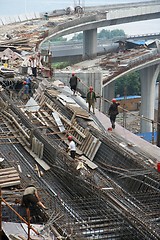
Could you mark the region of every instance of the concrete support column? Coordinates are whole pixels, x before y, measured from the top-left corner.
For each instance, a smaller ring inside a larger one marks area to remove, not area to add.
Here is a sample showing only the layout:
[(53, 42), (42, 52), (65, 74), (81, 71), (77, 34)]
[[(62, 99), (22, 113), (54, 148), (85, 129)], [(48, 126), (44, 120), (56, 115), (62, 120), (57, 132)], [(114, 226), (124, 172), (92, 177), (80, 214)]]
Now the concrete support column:
[(108, 112), (108, 111), (110, 104), (111, 103), (107, 102), (110, 101), (115, 97), (115, 81), (112, 82), (104, 87), (103, 90), (103, 98), (107, 100), (109, 100), (107, 101), (104, 100), (102, 105), (102, 109), (104, 113)]
[(152, 122), (150, 121), (154, 120), (154, 115), (155, 97), (155, 88), (156, 82), (159, 72), (159, 65), (155, 65), (143, 69), (140, 71), (141, 87), (141, 109), (140, 114), (145, 118), (141, 120), (141, 132), (152, 132)]
[(96, 28), (94, 29), (83, 31), (83, 59), (88, 59), (93, 58), (97, 56), (97, 30)]

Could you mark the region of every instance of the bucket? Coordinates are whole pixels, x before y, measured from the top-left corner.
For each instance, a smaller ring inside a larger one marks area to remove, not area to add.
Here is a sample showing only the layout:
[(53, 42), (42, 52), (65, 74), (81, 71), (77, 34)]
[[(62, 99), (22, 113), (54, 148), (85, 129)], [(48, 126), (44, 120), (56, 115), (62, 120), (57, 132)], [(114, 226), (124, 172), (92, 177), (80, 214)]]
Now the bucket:
[(157, 163), (157, 171), (160, 172), (160, 163)]

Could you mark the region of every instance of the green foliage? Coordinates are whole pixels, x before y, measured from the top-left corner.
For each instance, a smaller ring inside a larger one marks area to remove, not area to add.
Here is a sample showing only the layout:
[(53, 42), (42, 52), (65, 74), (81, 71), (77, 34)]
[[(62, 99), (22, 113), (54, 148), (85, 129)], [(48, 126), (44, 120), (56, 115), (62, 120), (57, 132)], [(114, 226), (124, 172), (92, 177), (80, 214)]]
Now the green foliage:
[[(110, 31), (111, 30), (102, 29), (97, 35), (99, 39), (112, 39), (116, 37), (119, 37), (126, 36), (124, 31), (119, 29), (112, 30)], [(83, 39), (83, 33), (81, 32), (82, 33), (74, 34), (74, 35), (71, 40), (71, 41), (74, 40), (78, 40), (76, 41), (80, 40), (79, 41)]]
[[(117, 97), (117, 95), (124, 96), (125, 94), (128, 95), (141, 95), (141, 88), (140, 77), (139, 72), (133, 72), (118, 79), (115, 84), (115, 93)], [(126, 90), (126, 93), (123, 92)]]
[(116, 37), (125, 36), (125, 32), (124, 31), (119, 29), (111, 30), (112, 31), (104, 29), (98, 33), (98, 38), (103, 39), (112, 39)]
[(63, 37), (55, 37), (50, 40), (52, 42), (63, 42), (67, 41), (67, 38)]
[(72, 38), (71, 40), (79, 40), (79, 41), (83, 39), (83, 33), (81, 32), (82, 33), (75, 34)]
[(68, 66), (69, 66), (69, 62), (56, 62), (58, 63), (53, 63), (52, 66), (54, 69), (62, 69)]

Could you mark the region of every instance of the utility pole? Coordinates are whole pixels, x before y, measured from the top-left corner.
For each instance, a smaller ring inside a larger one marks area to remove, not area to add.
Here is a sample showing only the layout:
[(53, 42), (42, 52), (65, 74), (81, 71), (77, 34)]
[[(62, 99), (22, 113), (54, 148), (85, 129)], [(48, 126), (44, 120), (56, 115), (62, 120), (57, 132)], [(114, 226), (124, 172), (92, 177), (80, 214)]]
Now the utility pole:
[(127, 90), (125, 86), (124, 89), (124, 98), (123, 111), (123, 127), (126, 128), (126, 110), (125, 112), (126, 106), (126, 98)]
[(157, 122), (157, 146), (160, 147), (160, 80), (159, 82), (159, 91), (158, 95), (159, 93), (158, 100), (158, 107)]
[(152, 144), (154, 144), (154, 121), (153, 120), (151, 121), (152, 125)]

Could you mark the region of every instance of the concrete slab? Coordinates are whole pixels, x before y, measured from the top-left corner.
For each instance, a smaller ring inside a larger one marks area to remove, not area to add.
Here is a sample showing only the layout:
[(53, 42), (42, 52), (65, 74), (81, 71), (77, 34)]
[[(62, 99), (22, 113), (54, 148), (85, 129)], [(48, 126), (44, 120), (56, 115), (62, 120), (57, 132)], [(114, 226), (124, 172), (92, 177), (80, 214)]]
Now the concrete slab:
[[(142, 151), (146, 152), (146, 154), (150, 155), (154, 158), (154, 162), (155, 161), (160, 159), (160, 148), (159, 148), (155, 145), (152, 144), (148, 142), (136, 135), (124, 128), (118, 124), (116, 122), (116, 126), (115, 129), (110, 132), (110, 134), (117, 135), (121, 136), (126, 144), (126, 146), (129, 142), (131, 145), (131, 143), (135, 146), (139, 147)], [(111, 127), (110, 119), (104, 114), (101, 112), (97, 110), (96, 109), (95, 114), (98, 119), (102, 124), (105, 127), (106, 131), (107, 132), (108, 132), (108, 128)]]
[[(2, 222), (2, 228), (6, 236), (7, 236), (9, 240), (17, 240), (22, 239), (26, 240), (28, 239), (27, 234), (28, 236), (28, 226), (24, 223), (20, 223), (6, 222)], [(44, 236), (37, 235), (33, 230), (30, 230), (30, 236), (32, 240), (44, 240)], [(37, 232), (41, 232), (42, 231), (44, 226), (42, 225), (36, 224), (32, 224), (32, 226)], [(53, 234), (51, 239), (51, 236), (46, 236), (46, 233), (45, 235), (45, 240), (49, 240), (54, 239), (54, 238)]]

